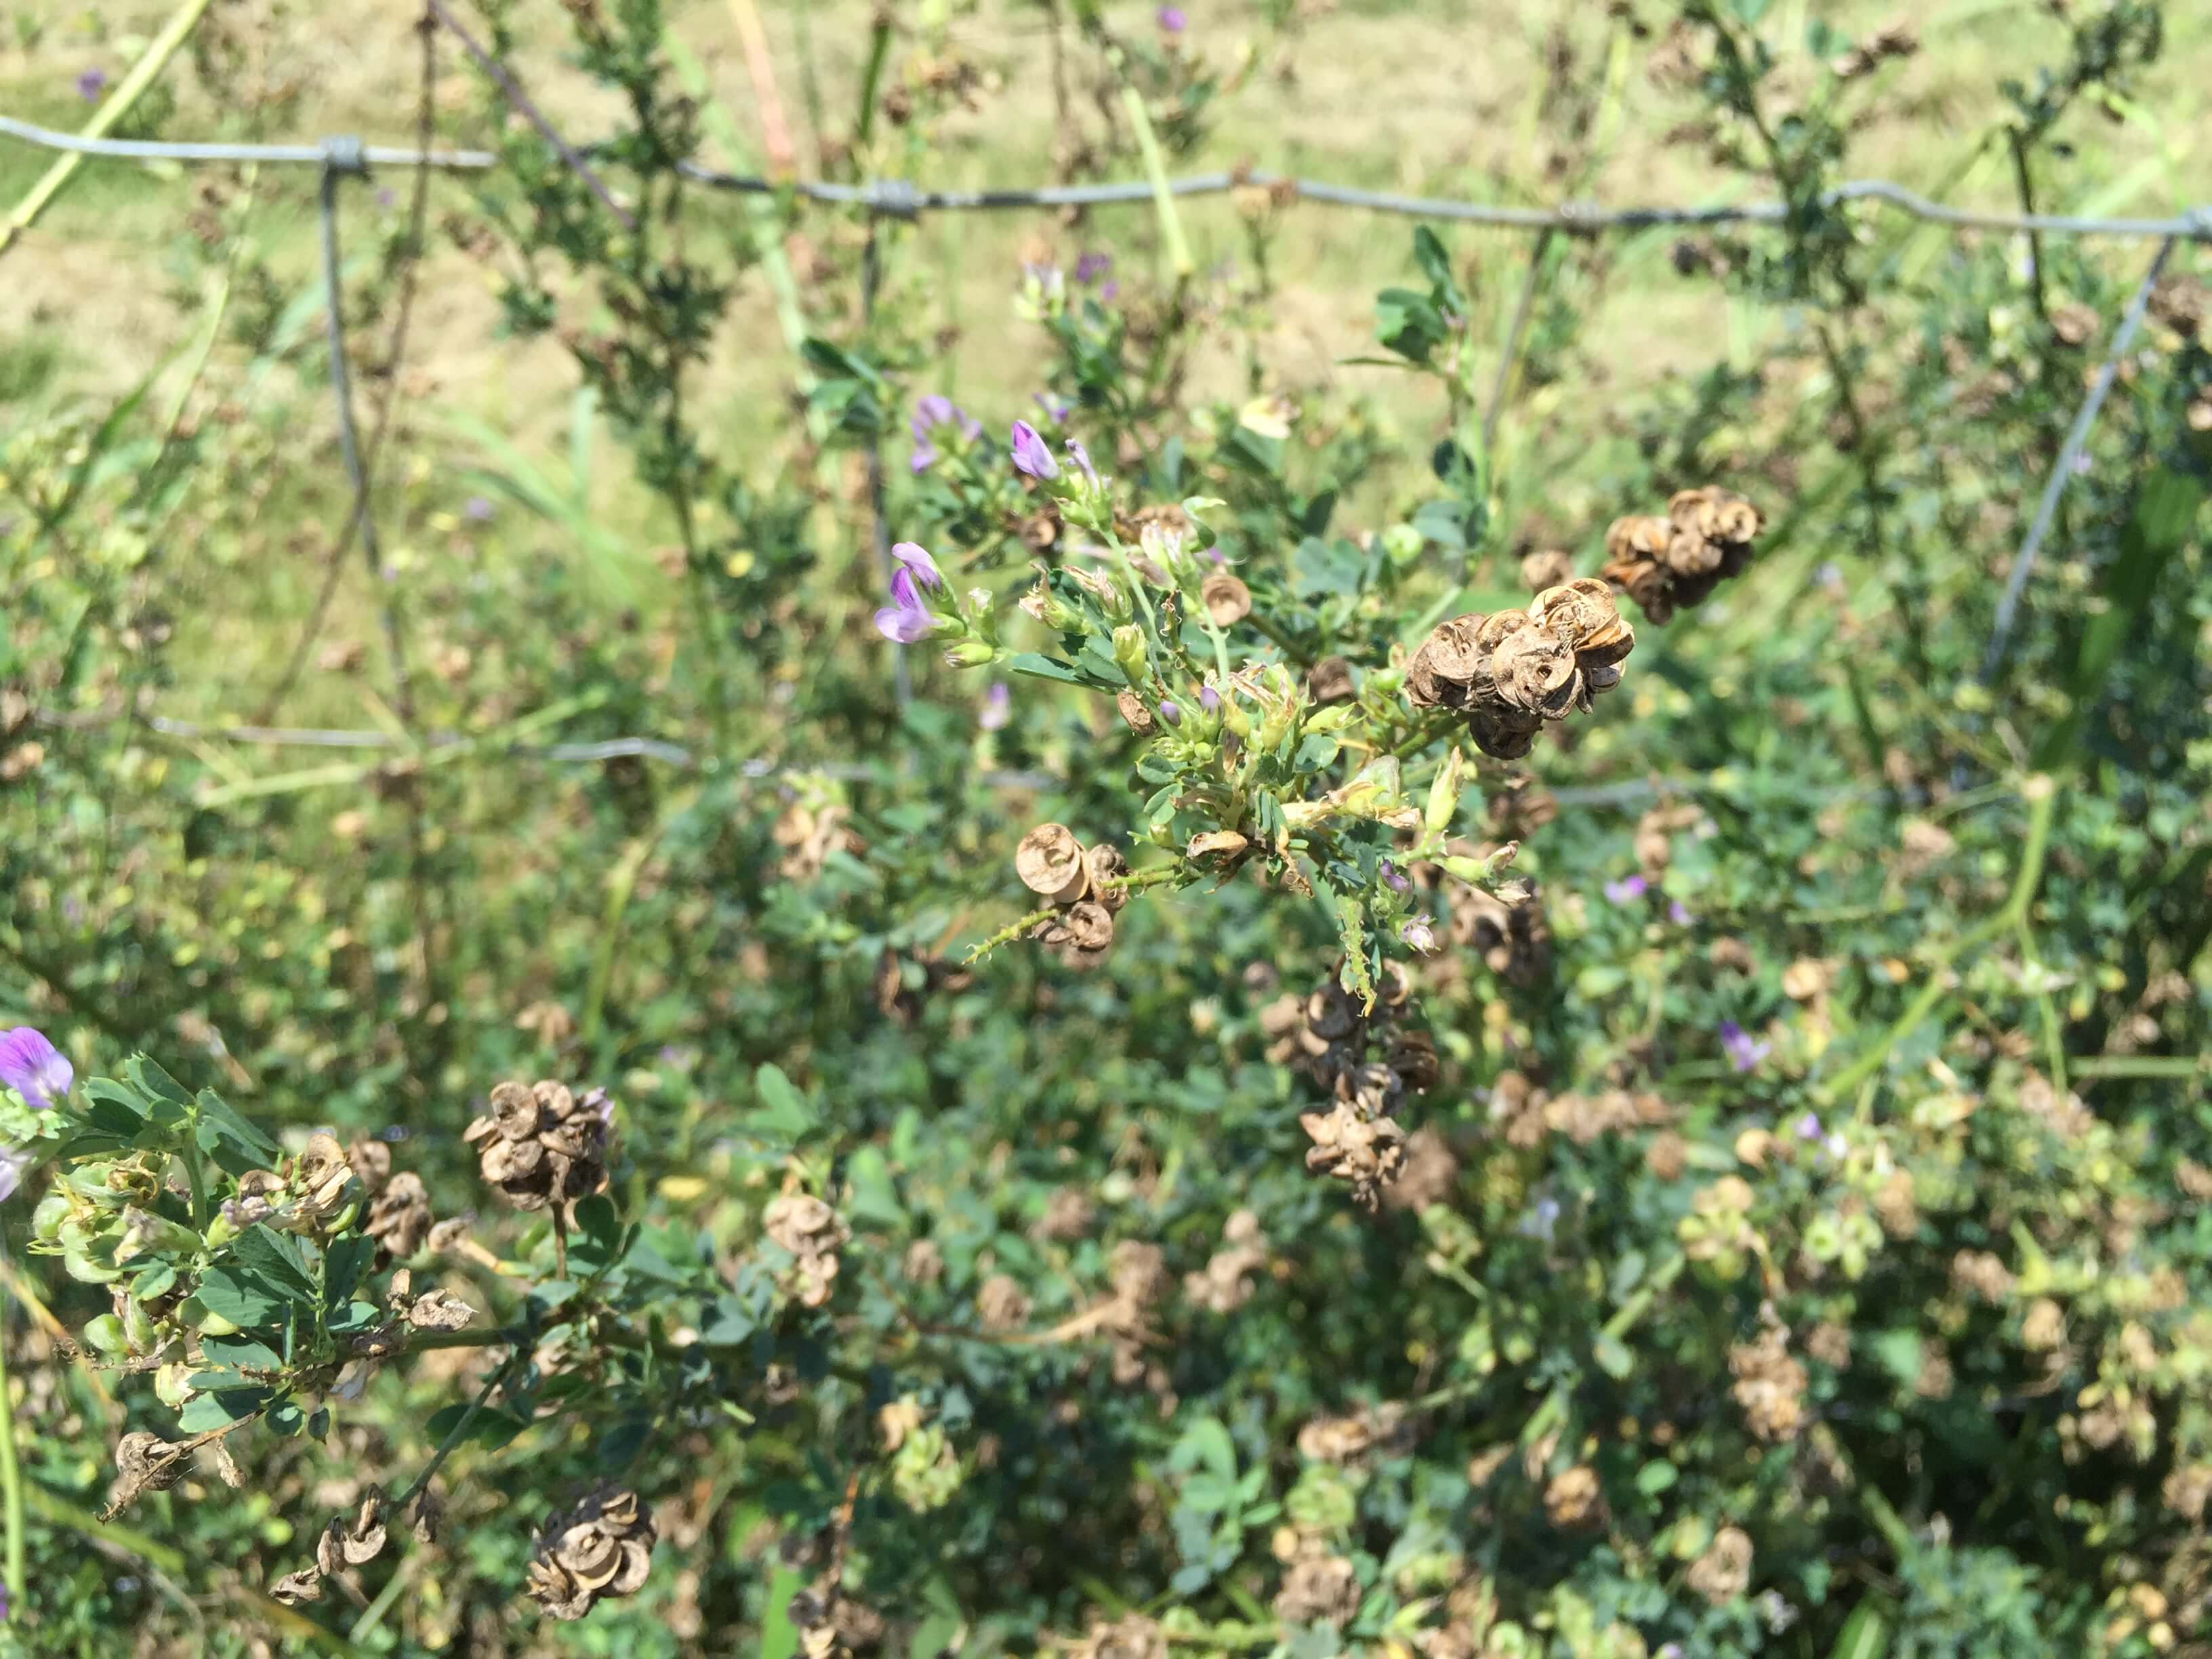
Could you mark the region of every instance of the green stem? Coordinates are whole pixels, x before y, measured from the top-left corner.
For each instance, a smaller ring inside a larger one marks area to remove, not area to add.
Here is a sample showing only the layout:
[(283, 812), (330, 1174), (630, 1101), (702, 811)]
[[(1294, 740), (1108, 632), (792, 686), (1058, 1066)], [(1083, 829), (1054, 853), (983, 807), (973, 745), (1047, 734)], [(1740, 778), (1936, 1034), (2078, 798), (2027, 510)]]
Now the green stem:
[[(185, 0), (115, 90), (82, 131), (82, 136), (96, 138), (106, 134), (137, 104), (209, 9), (211, 0)], [(70, 181), (86, 158), (73, 151), (57, 160), (0, 227), (0, 254), (6, 252), (23, 230), (29, 228)]]
[(24, 1492), (15, 1443), (15, 1414), (7, 1365), (6, 1302), (4, 1287), (0, 1287), (0, 1509), (3, 1509), (7, 1534), (5, 1553), (5, 1579), (12, 1616), (20, 1616), (26, 1605), (26, 1551)]
[[(1059, 913), (1060, 907), (1048, 905), (1031, 911), (972, 948), (963, 961), (971, 964), (1000, 947), (1018, 939), (1035, 927)], [(1093, 884), (1095, 890), (1115, 890), (1133, 892), (1171, 881), (1179, 882), (1189, 879), (1189, 872), (1179, 863), (1162, 866), (1126, 876), (1106, 878)]]
[(1160, 222), (1164, 240), (1178, 289), (1194, 274), (1195, 265), (1177, 213), (1167, 173), (1165, 162), (1140, 94), (1134, 87), (1123, 87), (1122, 101), (1136, 134)]

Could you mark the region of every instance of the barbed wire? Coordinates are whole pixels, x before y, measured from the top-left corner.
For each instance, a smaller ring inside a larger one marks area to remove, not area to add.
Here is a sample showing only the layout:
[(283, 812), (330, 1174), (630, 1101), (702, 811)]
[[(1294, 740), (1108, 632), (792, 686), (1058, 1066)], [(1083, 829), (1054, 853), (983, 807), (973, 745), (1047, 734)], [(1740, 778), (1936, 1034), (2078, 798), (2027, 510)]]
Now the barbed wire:
[[(1166, 181), (1169, 191), (1178, 198), (1225, 194), (1244, 186), (1290, 188), (1298, 201), (1502, 228), (1584, 234), (1674, 226), (1788, 222), (1791, 204), (1778, 201), (1690, 206), (1657, 204), (1607, 207), (1591, 202), (1526, 206), (1370, 191), (1317, 179), (1242, 169), (1188, 175)], [(687, 161), (678, 167), (685, 179), (708, 187), (742, 193), (777, 194), (899, 217), (938, 211), (975, 211), (1144, 204), (1155, 198), (1150, 181), (960, 190), (923, 187), (904, 179), (880, 179), (850, 185), (730, 173)], [(0, 133), (37, 146), (100, 158), (180, 162), (321, 166), (357, 173), (381, 166), (482, 173), (499, 166), (498, 155), (477, 149), (428, 150), (366, 144), (353, 137), (334, 137), (315, 143), (267, 144), (90, 138), (0, 115)], [(1957, 228), (2008, 233), (2212, 241), (2212, 205), (2161, 218), (2003, 212), (1946, 206), (1890, 179), (1858, 179), (1838, 184), (1816, 198), (1823, 208), (1862, 201), (1884, 205), (1915, 218)]]

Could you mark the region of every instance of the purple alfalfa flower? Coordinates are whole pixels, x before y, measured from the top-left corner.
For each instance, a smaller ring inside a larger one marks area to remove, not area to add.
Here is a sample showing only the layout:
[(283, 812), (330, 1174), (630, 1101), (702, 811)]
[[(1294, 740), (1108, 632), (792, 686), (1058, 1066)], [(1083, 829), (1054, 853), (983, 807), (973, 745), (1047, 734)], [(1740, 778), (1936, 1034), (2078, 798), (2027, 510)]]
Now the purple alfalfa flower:
[(1649, 890), (1649, 883), (1641, 874), (1632, 874), (1626, 878), (1603, 884), (1602, 890), (1607, 901), (1616, 905), (1623, 905), (1644, 897)]
[(1022, 420), (1012, 422), (1011, 447), (1012, 464), (1018, 471), (1040, 481), (1057, 477), (1059, 467), (1049, 449), (1035, 428)]
[(1439, 947), (1431, 915), (1425, 913), (1409, 920), (1401, 927), (1401, 940), (1416, 951), (1425, 955), (1434, 953)]
[(1156, 14), (1156, 21), (1161, 31), (1170, 35), (1180, 34), (1187, 26), (1187, 16), (1180, 7), (1170, 4), (1160, 6)]
[(1065, 447), (1069, 456), (1085, 475), (1094, 490), (1103, 489), (1098, 475), (1084, 445), (1071, 437), (1066, 442)]
[(1733, 1021), (1723, 1021), (1718, 1029), (1723, 1048), (1735, 1070), (1740, 1073), (1754, 1070), (1771, 1050), (1771, 1043), (1756, 1041)]
[(953, 422), (958, 414), (957, 407), (949, 398), (942, 394), (933, 393), (926, 395), (919, 400), (910, 422), (911, 434), (918, 442), (923, 441), (936, 427)]
[(977, 717), (977, 724), (983, 731), (994, 732), (1006, 727), (1011, 718), (1011, 690), (1006, 682), (993, 682), (988, 690)]
[(52, 1109), (69, 1093), (76, 1077), (71, 1064), (40, 1031), (27, 1026), (19, 1026), (0, 1034), (0, 1085), (13, 1089), (29, 1105), (39, 1109)]
[(1808, 1111), (1802, 1115), (1795, 1125), (1796, 1133), (1802, 1140), (1816, 1141), (1822, 1138), (1823, 1129), (1817, 1114)]
[(938, 629), (940, 620), (928, 610), (921, 599), (912, 568), (902, 563), (893, 575), (890, 585), (892, 605), (877, 609), (873, 618), (876, 628), (885, 638), (902, 644), (913, 644), (930, 637)]
[(0, 1203), (10, 1198), (17, 1188), (22, 1171), (32, 1160), (27, 1150), (0, 1146)]
[(472, 495), (464, 503), (463, 516), (470, 521), (479, 524), (488, 522), (493, 518), (495, 510), (493, 503), (483, 495)]
[(934, 445), (927, 440), (921, 440), (915, 444), (909, 455), (909, 469), (911, 473), (917, 475), (927, 471), (940, 459), (939, 453)]
[(1033, 401), (1036, 403), (1043, 415), (1048, 424), (1057, 426), (1063, 425), (1073, 410), (1071, 400), (1049, 392), (1042, 392), (1033, 395)]
[(1109, 274), (1113, 268), (1113, 257), (1102, 252), (1092, 251), (1085, 252), (1079, 257), (1073, 273), (1075, 280), (1079, 284), (1089, 286)]
[(902, 542), (894, 544), (891, 550), (894, 557), (914, 578), (923, 589), (933, 591), (940, 590), (945, 586), (944, 576), (933, 556), (917, 543)]
[(1159, 704), (1158, 712), (1161, 718), (1170, 727), (1179, 727), (1182, 721), (1182, 713), (1178, 704), (1171, 700), (1164, 700)]
[(1408, 893), (1412, 886), (1411, 879), (1389, 859), (1384, 858), (1378, 860), (1378, 873), (1383, 884), (1392, 890), (1400, 894)]
[(82, 70), (75, 79), (75, 88), (79, 97), (85, 102), (93, 103), (100, 100), (108, 84), (108, 77), (106, 70), (95, 66)]
[(1674, 926), (1686, 927), (1691, 926), (1694, 921), (1695, 918), (1679, 900), (1670, 900), (1668, 907), (1668, 919)]
[(1220, 694), (1210, 684), (1200, 687), (1198, 700), (1201, 709), (1209, 715), (1218, 714), (1221, 705)]

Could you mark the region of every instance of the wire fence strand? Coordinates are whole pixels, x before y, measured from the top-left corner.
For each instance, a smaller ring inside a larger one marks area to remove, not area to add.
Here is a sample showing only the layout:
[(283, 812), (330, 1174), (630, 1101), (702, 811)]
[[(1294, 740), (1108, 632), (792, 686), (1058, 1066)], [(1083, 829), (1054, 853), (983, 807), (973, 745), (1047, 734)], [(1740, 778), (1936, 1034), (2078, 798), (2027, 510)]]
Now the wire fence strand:
[[(1607, 207), (1588, 202), (1526, 206), (1375, 191), (1320, 180), (1243, 169), (1189, 175), (1166, 182), (1176, 198), (1225, 194), (1243, 186), (1290, 185), (1300, 201), (1492, 227), (1576, 234), (1738, 223), (1785, 224), (1793, 209), (1782, 201), (1691, 206), (1660, 204)], [(876, 180), (851, 185), (729, 173), (685, 161), (679, 169), (690, 181), (743, 194), (788, 192), (800, 199), (906, 217), (926, 211), (976, 211), (1145, 204), (1156, 194), (1150, 181), (964, 190), (925, 189), (904, 180)], [(324, 166), (339, 147), (364, 168), (421, 167), (455, 172), (488, 171), (501, 164), (496, 153), (472, 149), (426, 150), (331, 140), (312, 143), (260, 144), (103, 139), (56, 131), (0, 115), (0, 133), (45, 148), (118, 160)], [(1892, 180), (1861, 179), (1839, 184), (1816, 198), (1824, 209), (1863, 200), (1950, 228), (2004, 233), (2212, 241), (2212, 206), (2161, 218), (1985, 211), (1941, 204)], [(560, 146), (578, 165), (599, 147), (574, 151)]]

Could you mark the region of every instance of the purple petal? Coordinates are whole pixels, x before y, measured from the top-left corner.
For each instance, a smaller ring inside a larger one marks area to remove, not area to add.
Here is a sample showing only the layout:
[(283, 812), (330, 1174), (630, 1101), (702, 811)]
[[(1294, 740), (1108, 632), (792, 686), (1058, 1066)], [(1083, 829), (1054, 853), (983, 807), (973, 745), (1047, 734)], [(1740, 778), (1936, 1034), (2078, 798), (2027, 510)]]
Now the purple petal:
[(0, 1034), (0, 1084), (15, 1090), (31, 1107), (49, 1110), (68, 1094), (74, 1082), (74, 1068), (40, 1031), (23, 1025)]
[(1389, 859), (1384, 858), (1378, 861), (1378, 872), (1383, 883), (1394, 891), (1402, 894), (1410, 890), (1412, 884), (1410, 878)]
[(1187, 26), (1186, 15), (1181, 8), (1174, 5), (1164, 5), (1159, 8), (1156, 15), (1157, 25), (1163, 32), (1172, 35), (1181, 33)]
[(1678, 927), (1689, 927), (1695, 920), (1679, 900), (1670, 902), (1668, 913), (1670, 921)]
[(1182, 710), (1173, 700), (1164, 700), (1158, 709), (1161, 717), (1170, 727), (1176, 727), (1181, 725), (1182, 719)]
[(1080, 284), (1088, 286), (1109, 274), (1114, 266), (1111, 255), (1094, 251), (1083, 253), (1079, 258), (1074, 272), (1075, 280)]
[(950, 398), (941, 394), (929, 394), (920, 399), (911, 422), (911, 429), (916, 440), (921, 440), (930, 429), (953, 420), (957, 411)]
[(934, 446), (925, 441), (916, 443), (911, 453), (909, 461), (910, 472), (917, 475), (926, 471), (940, 458)]
[(987, 690), (982, 707), (977, 716), (978, 725), (985, 731), (996, 731), (1005, 727), (1011, 716), (1011, 695), (1009, 686), (1004, 682), (994, 682)]
[(1626, 878), (1605, 883), (1601, 890), (1608, 902), (1617, 905), (1625, 904), (1644, 896), (1648, 890), (1647, 879), (1639, 874), (1632, 874)]
[(876, 628), (887, 640), (903, 644), (915, 644), (928, 637), (934, 627), (934, 620), (927, 611), (916, 608), (886, 606), (877, 609), (873, 618)]
[(1080, 468), (1094, 489), (1101, 487), (1098, 476), (1083, 445), (1071, 437), (1066, 443), (1066, 452)]
[(1220, 696), (1212, 685), (1201, 687), (1199, 696), (1199, 702), (1202, 710), (1210, 714), (1218, 713), (1221, 705)]
[(918, 544), (905, 542), (895, 544), (891, 550), (893, 556), (925, 588), (934, 590), (944, 587), (943, 576), (933, 556)]
[(1012, 427), (1012, 457), (1014, 466), (1024, 474), (1041, 480), (1048, 480), (1057, 476), (1059, 468), (1049, 450), (1036, 429), (1026, 422), (1016, 421)]
[(4, 1201), (15, 1192), (22, 1170), (31, 1162), (28, 1153), (15, 1148), (0, 1147), (0, 1201)]

